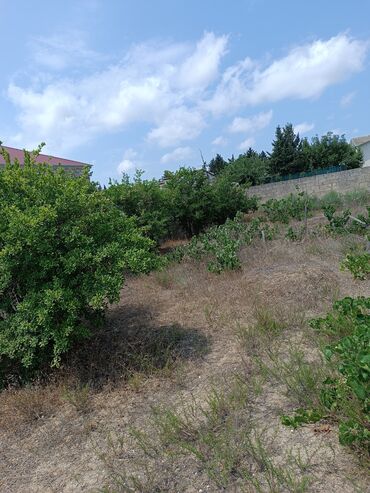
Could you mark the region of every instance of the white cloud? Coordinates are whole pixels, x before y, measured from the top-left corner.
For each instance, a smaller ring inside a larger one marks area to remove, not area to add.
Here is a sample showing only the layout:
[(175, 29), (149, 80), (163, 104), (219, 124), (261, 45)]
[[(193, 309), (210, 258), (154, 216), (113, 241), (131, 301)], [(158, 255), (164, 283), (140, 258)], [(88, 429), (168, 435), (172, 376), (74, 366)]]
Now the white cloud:
[(248, 150), (251, 146), (252, 148), (255, 142), (255, 139), (251, 137), (250, 137), (248, 138), (247, 138), (238, 146), (239, 150), (244, 151)]
[(227, 145), (228, 141), (227, 139), (222, 136), (219, 136), (213, 140), (212, 143), (213, 145), (218, 146), (223, 146)]
[(129, 148), (124, 151), (121, 162), (117, 165), (117, 170), (118, 174), (127, 173), (135, 168), (137, 168), (137, 162), (135, 166), (135, 161), (138, 155), (136, 151), (132, 148)]
[(133, 159), (137, 157), (137, 153), (133, 148), (129, 148), (124, 152), (123, 157), (125, 159)]
[(275, 61), (265, 68), (254, 65), (249, 58), (229, 68), (225, 73), (222, 80), (214, 94), (205, 104), (208, 109), (216, 113), (234, 110), (246, 105), (254, 105), (262, 103), (279, 101), (287, 98), (302, 99), (318, 97), (326, 88), (347, 78), (363, 68), (366, 53), (368, 49), (368, 43), (351, 38), (345, 34), (340, 34), (327, 40), (318, 40), (311, 43), (293, 48), (286, 56)]
[(189, 147), (178, 147), (171, 152), (164, 154), (161, 159), (161, 163), (165, 164), (169, 163), (178, 164), (176, 165), (182, 164), (186, 164), (183, 162), (193, 156), (193, 150)]
[(126, 173), (131, 170), (135, 168), (135, 165), (132, 160), (128, 159), (124, 159), (118, 164), (117, 169), (117, 171), (119, 174)]
[[(68, 77), (61, 71), (71, 66), (77, 68), (86, 60), (95, 60), (95, 53), (88, 49), (83, 37), (78, 35), (70, 40), (65, 37), (40, 38), (33, 43), (34, 58), (39, 65), (50, 69), (48, 73), (27, 85), (11, 83), (8, 88), (8, 96), (18, 111), (18, 128), (14, 129), (14, 136), (27, 148), (46, 140), (48, 152), (63, 152), (87, 142), (98, 134), (121, 131), (133, 123), (146, 124), (148, 140), (162, 147), (177, 147), (198, 137), (214, 114), (234, 114), (243, 107), (290, 98), (310, 98), (319, 96), (326, 88), (362, 69), (368, 44), (341, 34), (328, 40), (319, 40), (293, 49), (285, 56), (264, 67), (248, 57), (221, 71), (221, 62), (227, 50), (227, 36), (217, 36), (212, 33), (205, 33), (198, 43), (145, 43), (132, 47), (123, 59), (101, 70), (96, 70), (82, 76), (78, 70), (69, 71)], [(270, 111), (250, 118), (235, 119), (230, 128), (244, 127), (243, 131), (248, 134), (268, 123)]]
[(187, 109), (184, 105), (169, 112), (159, 126), (150, 131), (147, 138), (151, 141), (155, 141), (162, 147), (169, 147), (181, 142), (194, 139), (199, 135), (205, 126), (205, 122), (200, 112), (192, 109)]
[(314, 128), (315, 125), (312, 123), (303, 122), (294, 126), (294, 131), (295, 133), (299, 133), (301, 135), (310, 131)]
[[(206, 33), (197, 45), (175, 44), (159, 44), (151, 43), (134, 46), (120, 62), (105, 69), (84, 77), (66, 78), (49, 76), (43, 85), (23, 87), (12, 82), (8, 88), (8, 97), (19, 110), (18, 119), (21, 128), (15, 133), (20, 134), (25, 146), (33, 145), (41, 141), (47, 141), (49, 152), (70, 149), (82, 144), (100, 133), (115, 131), (135, 122), (147, 123), (153, 127), (148, 136), (162, 146), (171, 146), (196, 137), (205, 126), (204, 115), (196, 108), (204, 88), (217, 76), (219, 63), (225, 51), (227, 38), (223, 36), (217, 37), (211, 33)], [(56, 62), (59, 69), (67, 63), (64, 59)], [(38, 57), (39, 63), (48, 64), (48, 58), (41, 59), (39, 52)], [(190, 64), (195, 64), (190, 74)]]
[(356, 94), (355, 92), (351, 92), (345, 95), (341, 98), (340, 103), (342, 107), (346, 107), (350, 105), (352, 102)]
[(248, 118), (236, 117), (233, 121), (229, 128), (229, 132), (234, 133), (243, 133), (254, 132), (262, 129), (269, 125), (271, 121), (273, 113), (272, 110), (267, 112), (263, 112)]
[(178, 75), (178, 83), (180, 87), (195, 89), (205, 89), (213, 81), (218, 74), (218, 69), (221, 59), (226, 52), (227, 36), (222, 36), (218, 38), (212, 33), (205, 33), (204, 37), (198, 42), (195, 51), (185, 61), (181, 66)]

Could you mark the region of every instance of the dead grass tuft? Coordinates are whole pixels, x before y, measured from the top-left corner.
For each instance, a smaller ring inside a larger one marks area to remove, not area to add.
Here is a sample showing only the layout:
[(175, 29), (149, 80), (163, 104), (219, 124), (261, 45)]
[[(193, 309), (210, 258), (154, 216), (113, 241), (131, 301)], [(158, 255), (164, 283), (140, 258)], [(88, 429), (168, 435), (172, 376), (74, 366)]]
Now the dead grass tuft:
[(4, 390), (1, 394), (0, 405), (0, 428), (7, 430), (14, 430), (22, 425), (33, 425), (50, 417), (56, 413), (61, 404), (59, 387), (49, 386), (45, 387), (36, 385), (28, 388)]

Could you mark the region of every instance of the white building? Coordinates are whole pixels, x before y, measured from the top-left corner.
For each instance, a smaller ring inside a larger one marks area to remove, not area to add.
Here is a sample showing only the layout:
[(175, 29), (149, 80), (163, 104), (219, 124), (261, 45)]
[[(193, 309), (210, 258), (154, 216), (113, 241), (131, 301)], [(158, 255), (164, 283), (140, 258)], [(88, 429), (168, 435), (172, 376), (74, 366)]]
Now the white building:
[(359, 137), (351, 139), (351, 143), (362, 150), (364, 159), (364, 163), (363, 166), (370, 166), (370, 135)]

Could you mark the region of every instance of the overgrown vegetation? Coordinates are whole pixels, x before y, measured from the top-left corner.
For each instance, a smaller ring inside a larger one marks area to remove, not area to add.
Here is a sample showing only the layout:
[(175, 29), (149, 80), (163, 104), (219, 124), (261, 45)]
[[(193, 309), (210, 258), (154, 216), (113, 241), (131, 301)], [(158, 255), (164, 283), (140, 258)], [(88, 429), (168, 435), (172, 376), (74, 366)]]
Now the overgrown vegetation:
[(108, 304), (118, 300), (125, 272), (146, 272), (157, 266), (157, 257), (151, 253), (152, 241), (143, 235), (136, 225), (135, 220), (122, 214), (108, 197), (102, 194), (90, 181), (86, 172), (81, 178), (74, 178), (62, 171), (54, 172), (49, 167), (33, 164), (33, 154), (26, 154), (24, 168), (10, 161), (5, 153), (7, 165), (0, 175), (0, 373), (17, 369), (25, 374), (46, 364), (58, 365), (63, 354), (77, 341), (89, 335), (88, 322), (95, 323)]
[(218, 154), (208, 163), (209, 171), (215, 175), (226, 174), (239, 183), (248, 183), (255, 185), (293, 174), (302, 173), (342, 165), (344, 169), (351, 169), (360, 167), (363, 162), (362, 151), (347, 142), (344, 135), (339, 136), (330, 132), (320, 137), (315, 135), (310, 141), (306, 138), (301, 139), (299, 134), (295, 132), (292, 124), (288, 123), (283, 127), (277, 126), (271, 153), (262, 152), (258, 153), (250, 148), (236, 159), (232, 158), (226, 161)]
[(275, 222), (289, 223), (292, 218), (300, 221), (305, 217), (307, 218), (309, 213), (314, 209), (315, 203), (314, 199), (303, 192), (299, 192), (296, 194), (290, 194), (289, 196), (279, 199), (270, 199), (262, 205), (263, 210), (266, 214), (268, 220)]
[(208, 271), (219, 273), (224, 270), (237, 270), (241, 265), (238, 257), (238, 253), (242, 246), (249, 244), (256, 238), (262, 238), (265, 240), (272, 239), (276, 233), (276, 229), (256, 217), (251, 223), (246, 223), (242, 214), (238, 214), (233, 220), (228, 220), (222, 225), (209, 228), (206, 232), (192, 238), (189, 244), (178, 248), (168, 258), (180, 261), (185, 257), (199, 260), (205, 257), (208, 261)]
[(143, 227), (147, 234), (158, 243), (169, 238), (184, 235), (190, 237), (203, 231), (209, 226), (223, 224), (228, 218), (232, 218), (239, 212), (245, 212), (256, 209), (257, 203), (255, 199), (248, 199), (246, 192), (247, 184), (239, 185), (230, 180), (225, 175), (211, 181), (205, 169), (198, 169), (181, 167), (177, 172), (167, 172), (165, 182), (162, 186), (157, 180), (143, 180), (139, 171), (132, 182), (124, 175), (120, 183), (113, 181), (105, 192), (124, 213), (137, 219), (139, 225)]
[(370, 357), (369, 353), (370, 341), (370, 298), (359, 297), (354, 299), (348, 297), (335, 303), (332, 312), (327, 317), (315, 320), (311, 322), (312, 327), (320, 333), (328, 338), (329, 343), (324, 349), (324, 354), (327, 360), (333, 363), (338, 370), (339, 376), (325, 380), (323, 389), (321, 393), (321, 400), (324, 406), (339, 418), (339, 438), (342, 444), (354, 444), (369, 450), (370, 440), (370, 425), (369, 406), (370, 384)]
[(366, 253), (359, 254), (347, 254), (346, 258), (342, 261), (341, 266), (342, 270), (347, 269), (353, 274), (354, 278), (358, 279), (363, 280), (367, 279), (370, 275), (370, 253)]
[(327, 376), (321, 383), (321, 387), (317, 400), (317, 408), (298, 409), (293, 416), (282, 416), (282, 422), (286, 425), (296, 427), (301, 424), (316, 422), (324, 418), (338, 422), (339, 428), (339, 440), (341, 444), (354, 446), (370, 453), (370, 417), (369, 413), (370, 377), (370, 356), (369, 352), (370, 342), (370, 298), (361, 297), (357, 298), (348, 297), (334, 303), (332, 312), (325, 317), (312, 320), (310, 325), (326, 343), (323, 348), (323, 353), (328, 365), (326, 370)]
[[(295, 428), (312, 424), (313, 434), (338, 428), (340, 444), (352, 446), (364, 458), (369, 447), (369, 388), (370, 298), (346, 298), (334, 304), (333, 312), (312, 321), (310, 338), (321, 343), (322, 359), (304, 344), (302, 333), (307, 329), (307, 313), (319, 315), (339, 294), (336, 277), (343, 276), (359, 292), (366, 289), (369, 272), (369, 255), (366, 249), (370, 212), (360, 214), (369, 203), (368, 191), (341, 195), (333, 192), (320, 200), (301, 192), (260, 206), (245, 194), (249, 184), (261, 183), (270, 172), (270, 157), (249, 149), (247, 155), (227, 163), (219, 155), (213, 164), (215, 179), (204, 170), (185, 168), (166, 174), (166, 181), (143, 180), (140, 171), (132, 181), (127, 177), (103, 190), (85, 175), (77, 179), (33, 163), (33, 154), (27, 154), (24, 168), (10, 161), (0, 175), (0, 350), (0, 369), (4, 382), (11, 387), (2, 392), (0, 428), (11, 422), (35, 428), (65, 408), (68, 421), (72, 415), (87, 435), (99, 425), (93, 418), (97, 408), (107, 410), (103, 401), (109, 395), (109, 413), (122, 406), (129, 392), (131, 407), (138, 397), (140, 409), (155, 404), (144, 420), (115, 442), (109, 438), (109, 452), (96, 451), (109, 474), (105, 491), (178, 491), (185, 481), (182, 469), (192, 471), (196, 484), (216, 491), (305, 492), (316, 480), (311, 459), (319, 455), (316, 450), (301, 454), (299, 439), (290, 449), (289, 432), (282, 424)], [(125, 277), (155, 270), (153, 275), (131, 279), (123, 298), (133, 289), (130, 305), (112, 308), (105, 332), (97, 329), (108, 304), (117, 300)], [(25, 382), (62, 363), (51, 377), (63, 381), (61, 386), (47, 387), (47, 379), (34, 381), (34, 385), (15, 390), (11, 385)], [(188, 236), (190, 241), (166, 255), (158, 256), (156, 247), (166, 238)], [(310, 247), (324, 256), (311, 269), (307, 257)], [(222, 359), (229, 339), (235, 338), (227, 364)], [(335, 263), (327, 268), (326, 259), (336, 241)], [(305, 254), (299, 257), (299, 270), (291, 266), (302, 243)], [(221, 346), (217, 355), (202, 361), (216, 342)], [(351, 271), (357, 282), (339, 272), (339, 258), (345, 256), (340, 268)], [(198, 396), (193, 396), (194, 386), (187, 386), (190, 379), (198, 381)], [(211, 273), (242, 271), (219, 276), (204, 273), (203, 264)], [(275, 448), (274, 437), (286, 433)], [(204, 378), (204, 368), (210, 368), (209, 382)], [(308, 301), (306, 285), (315, 295)], [(219, 375), (211, 373), (219, 360)], [(191, 271), (200, 276), (194, 282)], [(118, 431), (122, 432), (122, 411)], [(90, 341), (82, 340), (92, 333)]]

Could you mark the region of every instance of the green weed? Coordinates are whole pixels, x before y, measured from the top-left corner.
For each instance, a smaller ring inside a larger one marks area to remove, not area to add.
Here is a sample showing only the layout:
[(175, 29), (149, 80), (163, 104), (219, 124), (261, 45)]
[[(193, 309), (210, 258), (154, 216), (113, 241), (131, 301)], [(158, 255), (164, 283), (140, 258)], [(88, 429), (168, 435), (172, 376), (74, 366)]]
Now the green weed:
[(340, 266), (342, 271), (346, 269), (350, 271), (355, 279), (366, 280), (370, 275), (370, 253), (364, 253), (362, 254), (347, 254), (346, 258), (342, 262)]
[[(318, 386), (321, 409), (318, 405), (315, 418), (324, 412), (328, 414), (339, 423), (339, 440), (341, 444), (355, 446), (360, 449), (369, 452), (370, 444), (370, 399), (370, 298), (359, 297), (355, 299), (347, 297), (335, 303), (332, 312), (325, 317), (312, 320), (311, 325), (317, 332), (329, 342), (322, 350), (328, 363), (326, 370), (327, 375)], [(303, 419), (309, 419), (310, 410), (301, 411), (291, 418), (284, 417), (284, 424), (296, 426), (299, 422), (307, 422)], [(331, 376), (329, 370), (329, 365), (333, 371)]]

